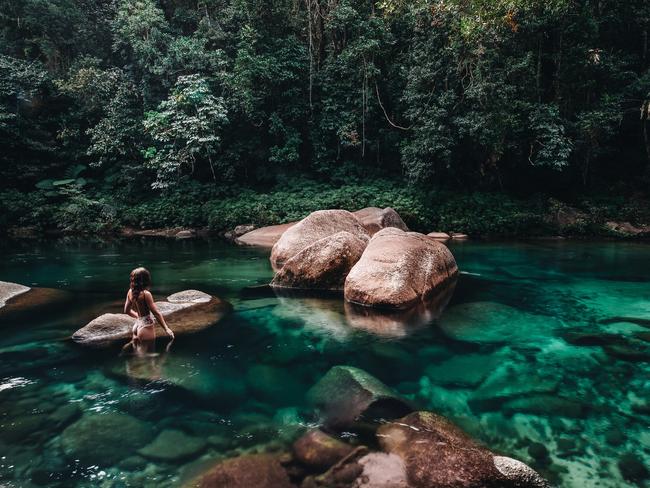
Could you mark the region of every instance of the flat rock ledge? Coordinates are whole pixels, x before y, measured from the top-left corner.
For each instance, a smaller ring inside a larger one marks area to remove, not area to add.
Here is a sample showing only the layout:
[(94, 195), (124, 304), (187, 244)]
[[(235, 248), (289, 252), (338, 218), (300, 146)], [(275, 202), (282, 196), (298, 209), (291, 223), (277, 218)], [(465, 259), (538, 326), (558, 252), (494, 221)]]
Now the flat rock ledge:
[(61, 290), (37, 287), (33, 288), (16, 283), (0, 281), (0, 316), (21, 312), (40, 307), (51, 305), (65, 301), (70, 295), (68, 292)]
[[(199, 332), (215, 324), (231, 311), (232, 307), (229, 302), (196, 290), (186, 290), (168, 296), (166, 301), (155, 302), (174, 334), (178, 336)], [(126, 314), (118, 313), (107, 313), (96, 318), (72, 335), (72, 340), (80, 345), (95, 347), (106, 347), (121, 342), (128, 341), (132, 335), (132, 329), (135, 319)], [(156, 323), (156, 334), (160, 336), (167, 336), (160, 325)]]

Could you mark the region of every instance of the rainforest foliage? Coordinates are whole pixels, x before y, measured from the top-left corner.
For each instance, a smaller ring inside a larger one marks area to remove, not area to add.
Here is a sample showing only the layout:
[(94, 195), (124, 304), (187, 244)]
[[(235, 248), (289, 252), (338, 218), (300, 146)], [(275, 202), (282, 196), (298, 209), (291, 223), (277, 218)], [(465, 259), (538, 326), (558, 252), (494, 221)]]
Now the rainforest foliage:
[[(464, 195), (479, 192), (481, 203), (499, 208), (512, 198), (528, 197), (517, 213), (527, 216), (537, 194), (575, 200), (579, 194), (615, 199), (646, 192), (650, 178), (650, 1), (639, 0), (0, 0), (0, 195), (0, 226), (34, 225), (98, 230), (110, 225), (211, 225), (214, 229), (253, 220), (262, 223), (292, 219), (319, 203), (359, 205), (373, 203), (397, 206), (423, 225), (436, 225), (443, 216), (427, 216), (427, 206), (443, 193), (467, 208)], [(457, 230), (469, 230), (475, 223), (467, 222)], [(305, 197), (303, 187), (316, 193)]]

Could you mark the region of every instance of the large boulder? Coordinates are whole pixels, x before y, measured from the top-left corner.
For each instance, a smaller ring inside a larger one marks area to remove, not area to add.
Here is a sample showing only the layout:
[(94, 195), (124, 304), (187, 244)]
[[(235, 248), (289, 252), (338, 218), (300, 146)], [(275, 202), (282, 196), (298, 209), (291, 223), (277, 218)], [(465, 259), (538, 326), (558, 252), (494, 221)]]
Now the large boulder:
[(548, 483), (532, 469), (516, 460), (495, 455), (488, 449), (478, 444), (471, 438), (447, 419), (430, 412), (414, 412), (401, 419), (381, 426), (377, 431), (377, 438), (383, 450), (390, 454), (396, 455), (403, 460), (409, 487), (414, 488), (445, 487), (513, 487), (548, 488)]
[[(155, 302), (158, 308), (175, 335), (184, 335), (200, 331), (215, 324), (225, 316), (232, 308), (228, 302), (196, 290), (187, 290), (170, 295), (166, 301)], [(132, 337), (132, 329), (135, 319), (125, 314), (106, 313), (96, 318), (72, 335), (72, 339), (76, 342), (83, 345), (101, 347), (128, 340)], [(166, 335), (160, 324), (156, 324), (156, 335)]]
[(143, 457), (154, 460), (168, 462), (180, 462), (195, 457), (203, 451), (207, 445), (206, 441), (201, 438), (188, 435), (179, 430), (169, 429), (163, 431), (150, 443), (137, 451)]
[(290, 259), (301, 251), (315, 242), (343, 231), (347, 232), (365, 242), (369, 240), (369, 234), (358, 219), (351, 213), (345, 210), (323, 210), (314, 212), (285, 231), (273, 247), (271, 254), (271, 264), (277, 271)]
[(308, 391), (308, 398), (311, 404), (316, 407), (325, 426), (337, 429), (343, 429), (352, 426), (359, 421), (372, 422), (380, 418), (388, 419), (400, 417), (413, 410), (409, 403), (391, 389), (376, 378), (361, 369), (349, 366), (334, 366)]
[(367, 306), (396, 309), (404, 309), (428, 301), (446, 286), (455, 281), (458, 271), (454, 257), (446, 246), (422, 234), (411, 232), (405, 232), (396, 228), (387, 228), (380, 231), (373, 236), (360, 259), (351, 270), (345, 282), (345, 297), (347, 301)]
[(267, 248), (271, 249), (280, 238), (284, 232), (293, 226), (295, 222), (269, 226), (252, 230), (236, 238), (235, 237), (235, 242), (240, 245)]
[(16, 283), (0, 281), (0, 317), (33, 309), (48, 306), (62, 302), (71, 297), (71, 294), (66, 291), (48, 288), (33, 288)]
[(255, 455), (245, 455), (229, 459), (219, 463), (186, 485), (187, 488), (289, 488), (295, 487), (290, 480), (287, 473), (280, 463), (277, 456), (266, 454), (257, 454)]
[(356, 217), (371, 235), (373, 235), (380, 230), (389, 227), (394, 227), (407, 232), (409, 229), (395, 210), (389, 207), (383, 209), (376, 207), (368, 207), (354, 212), (353, 213)]
[(272, 287), (294, 288), (300, 289), (343, 290), (346, 277), (350, 270), (362, 255), (366, 245), (366, 241), (346, 231), (342, 231), (318, 240), (309, 245), (287, 260), (282, 267), (276, 274), (271, 283)]

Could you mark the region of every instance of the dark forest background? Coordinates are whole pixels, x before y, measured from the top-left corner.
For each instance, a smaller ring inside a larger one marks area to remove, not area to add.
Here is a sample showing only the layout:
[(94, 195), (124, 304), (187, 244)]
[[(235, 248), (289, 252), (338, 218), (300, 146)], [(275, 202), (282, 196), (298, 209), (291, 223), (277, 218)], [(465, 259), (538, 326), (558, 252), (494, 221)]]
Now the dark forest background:
[(608, 218), (648, 224), (647, 196), (650, 179), (650, 54), (649, 50), (650, 4), (647, 0), (379, 0), (0, 0), (0, 227), (91, 233), (133, 227), (192, 226), (223, 230), (242, 223), (268, 224), (296, 219), (317, 208), (359, 208), (366, 205), (393, 206), (418, 230), (453, 230), (478, 234), (597, 233)]

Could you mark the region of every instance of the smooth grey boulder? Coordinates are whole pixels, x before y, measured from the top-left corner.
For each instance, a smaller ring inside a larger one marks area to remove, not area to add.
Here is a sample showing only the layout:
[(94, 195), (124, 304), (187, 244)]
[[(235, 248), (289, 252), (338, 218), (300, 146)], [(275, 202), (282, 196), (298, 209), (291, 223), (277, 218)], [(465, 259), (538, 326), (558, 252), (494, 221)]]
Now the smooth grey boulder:
[[(166, 301), (155, 302), (170, 327), (177, 336), (199, 332), (217, 323), (231, 311), (232, 307), (228, 302), (196, 290), (187, 290), (170, 295)], [(85, 346), (104, 347), (129, 340), (132, 335), (132, 329), (135, 319), (125, 314), (106, 313), (93, 320), (84, 327), (75, 332), (72, 336), (73, 341)], [(160, 325), (156, 323), (156, 335), (167, 335)]]
[(397, 393), (376, 378), (361, 369), (350, 366), (334, 366), (308, 391), (308, 398), (311, 404), (316, 407), (325, 426), (336, 429), (340, 429), (352, 426), (359, 421), (370, 422), (381, 418), (386, 419), (398, 418), (412, 411), (411, 405)]

